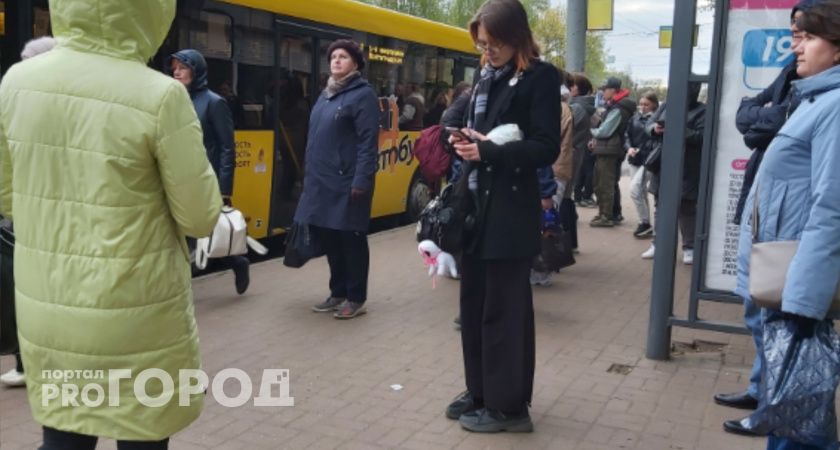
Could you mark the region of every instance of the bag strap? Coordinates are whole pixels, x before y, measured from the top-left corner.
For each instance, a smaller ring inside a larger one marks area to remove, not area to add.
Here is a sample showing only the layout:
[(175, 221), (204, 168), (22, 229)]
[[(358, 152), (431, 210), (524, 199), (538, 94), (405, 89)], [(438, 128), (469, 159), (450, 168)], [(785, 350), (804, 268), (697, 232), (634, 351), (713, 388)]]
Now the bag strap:
[(268, 249), (260, 243), (255, 239), (249, 236), (247, 236), (246, 240), (247, 244), (252, 250), (261, 255), (265, 255), (268, 254)]
[(203, 270), (207, 267), (208, 261), (208, 250), (209, 238), (201, 238), (196, 241), (195, 254), (195, 264), (198, 269)]

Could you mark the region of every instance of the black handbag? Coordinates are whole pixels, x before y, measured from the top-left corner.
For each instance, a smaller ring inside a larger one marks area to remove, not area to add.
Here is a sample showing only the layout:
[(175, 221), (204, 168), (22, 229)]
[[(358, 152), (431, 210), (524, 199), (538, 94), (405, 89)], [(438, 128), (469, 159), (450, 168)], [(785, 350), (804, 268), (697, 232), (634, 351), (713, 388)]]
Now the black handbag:
[(664, 144), (660, 141), (654, 144), (652, 149), (648, 155), (644, 163), (644, 166), (647, 171), (655, 174), (659, 174), (661, 167), (661, 160), (663, 145)]
[(287, 234), (285, 242), (286, 247), (283, 262), (285, 266), (293, 268), (300, 268), (311, 259), (325, 255), (325, 252), (318, 238), (317, 233), (311, 225), (294, 222)]
[(563, 268), (570, 266), (576, 263), (573, 253), (572, 236), (568, 231), (559, 226), (554, 226), (544, 230), (543, 229), (541, 241), (541, 252), (535, 259), (533, 265), (534, 270), (540, 272), (556, 272)]
[(416, 235), (418, 242), (425, 240), (432, 240), (441, 250), (454, 255), (463, 251), (469, 238), (471, 232), (475, 227), (477, 207), (475, 195), (470, 191), (468, 181), (471, 165), (465, 164), (461, 177), (454, 183), (448, 185), (442, 190), (441, 194), (430, 202), (421, 213), (417, 228)]
[(8, 354), (16, 352), (18, 348), (18, 343), (15, 313), (14, 259), (14, 250), (15, 238), (10, 221), (4, 220), (0, 224), (0, 354)]

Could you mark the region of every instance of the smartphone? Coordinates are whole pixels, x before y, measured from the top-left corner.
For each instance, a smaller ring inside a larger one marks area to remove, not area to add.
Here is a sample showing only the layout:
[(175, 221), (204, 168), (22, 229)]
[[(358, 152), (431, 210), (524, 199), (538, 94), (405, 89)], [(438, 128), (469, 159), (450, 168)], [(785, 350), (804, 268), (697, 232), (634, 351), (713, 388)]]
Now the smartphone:
[(454, 127), (446, 127), (446, 129), (450, 134), (455, 136), (469, 143), (473, 143), (474, 141), (473, 139), (468, 136), (459, 129)]

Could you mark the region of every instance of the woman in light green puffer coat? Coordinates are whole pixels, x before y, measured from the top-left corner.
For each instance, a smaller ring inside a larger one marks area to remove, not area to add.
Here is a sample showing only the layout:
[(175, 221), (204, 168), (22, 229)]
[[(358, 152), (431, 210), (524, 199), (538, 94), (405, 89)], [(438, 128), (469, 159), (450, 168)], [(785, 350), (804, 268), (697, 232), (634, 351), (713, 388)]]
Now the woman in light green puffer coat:
[[(54, 50), (11, 67), (0, 85), (0, 213), (14, 220), (16, 233), (15, 270), (18, 329), (30, 404), (34, 418), (45, 427), (45, 448), (55, 436), (63, 440), (99, 436), (125, 441), (161, 441), (190, 424), (201, 412), (204, 387), (179, 382), (179, 370), (200, 368), (197, 330), (193, 312), (190, 270), (185, 236), (200, 237), (211, 234), (222, 204), (216, 178), (205, 156), (200, 127), (188, 95), (182, 84), (145, 66), (163, 41), (175, 16), (175, 0), (50, 0), (52, 26), (58, 44)], [(134, 382), (138, 374), (151, 367), (164, 371), (175, 381), (170, 387), (153, 380), (146, 384), (147, 397), (173, 398), (160, 407), (147, 407), (148, 399), (135, 395)], [(96, 388), (64, 406), (55, 386), (67, 391)], [(131, 378), (107, 380), (110, 370), (130, 370)], [(105, 392), (104, 402), (96, 402), (98, 390)], [(67, 379), (55, 376), (57, 372), (75, 374)], [(183, 392), (186, 405), (178, 405)], [(106, 378), (95, 377), (100, 370)]]

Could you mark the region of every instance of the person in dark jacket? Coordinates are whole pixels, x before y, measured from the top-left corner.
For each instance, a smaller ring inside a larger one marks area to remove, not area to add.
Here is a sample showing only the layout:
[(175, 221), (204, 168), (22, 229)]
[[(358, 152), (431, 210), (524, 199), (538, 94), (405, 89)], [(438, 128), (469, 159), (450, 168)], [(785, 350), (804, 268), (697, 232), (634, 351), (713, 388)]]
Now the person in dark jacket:
[(652, 236), (653, 230), (650, 220), (650, 211), (648, 199), (648, 185), (651, 174), (645, 169), (644, 164), (651, 151), (651, 137), (647, 134), (646, 127), (650, 118), (659, 105), (658, 97), (652, 92), (647, 92), (640, 97), (639, 104), (639, 110), (632, 118), (626, 132), (625, 143), (631, 174), (631, 197), (634, 201), (639, 219), (639, 224), (633, 235), (638, 238)]
[[(693, 256), (696, 222), (696, 209), (699, 191), (706, 108), (705, 104), (699, 101), (699, 95), (701, 88), (701, 82), (689, 82), (689, 108), (685, 129), (686, 133), (685, 140), (682, 188), (682, 197), (679, 212), (679, 226), (682, 237), (683, 263), (687, 265), (693, 264)], [(665, 129), (667, 104), (662, 104), (651, 118), (646, 129), (653, 139), (653, 146), (662, 146)], [(649, 189), (658, 200), (659, 184), (659, 176), (655, 175), (651, 177)], [(642, 259), (652, 259), (655, 254), (655, 245), (653, 242), (649, 249), (642, 254)], [(664, 167), (660, 170), (668, 170)]]
[[(745, 145), (753, 151), (746, 167), (742, 188), (733, 222), (741, 225), (745, 203), (767, 149), (781, 128), (799, 105), (800, 100), (792, 85), (793, 81), (800, 79), (797, 69), (797, 62), (794, 60), (784, 68), (773, 83), (755, 97), (742, 99), (736, 118), (736, 126), (743, 135)], [(713, 397), (716, 403), (729, 407), (754, 409), (758, 406), (763, 360), (763, 313), (761, 308), (754, 304), (748, 295), (744, 295), (744, 314), (745, 324), (751, 332), (756, 350), (749, 381), (749, 387), (739, 392), (718, 394)], [(802, 41), (802, 34), (795, 22), (813, 5), (815, 0), (802, 0), (791, 11), (792, 48), (796, 48)], [(724, 428), (727, 432), (745, 435), (757, 435), (754, 431), (744, 427), (742, 420), (724, 421)]]
[(573, 137), (574, 157), (575, 161), (574, 202), (581, 207), (595, 207), (596, 205), (592, 197), (594, 193), (594, 186), (593, 186), (595, 157), (588, 148), (588, 144), (592, 137), (591, 132), (592, 117), (596, 113), (595, 100), (592, 83), (582, 74), (573, 74), (570, 90), (571, 97), (569, 102), (573, 115), (573, 124), (574, 130)]
[(367, 236), (370, 218), (375, 177), (378, 166), (379, 106), (377, 97), (369, 82), (360, 76), (365, 64), (363, 53), (355, 41), (341, 39), (332, 43), (327, 51), (331, 74), (327, 86), (318, 99), (311, 113), (309, 133), (305, 158), (304, 188), (294, 218), (295, 222), (313, 225), (326, 251), (331, 275), (329, 284), (330, 296), (323, 302), (313, 307), (315, 312), (333, 312), (336, 319), (349, 319), (365, 313), (369, 267), (369, 250)]
[[(463, 428), (474, 432), (533, 431), (528, 409), (533, 391), (535, 360), (535, 336), (532, 292), (529, 280), (532, 260), (540, 251), (541, 203), (537, 169), (551, 165), (558, 157), (560, 146), (560, 114), (559, 75), (554, 67), (539, 60), (539, 52), (530, 29), (524, 7), (518, 0), (490, 0), (483, 4), (470, 25), (470, 33), (482, 55), (483, 69), (473, 90), (467, 125), (463, 132), (477, 142), (468, 142), (452, 135), (457, 154), (465, 161), (462, 179), (476, 198), (475, 227), (469, 234), (464, 252), (460, 299), (463, 349), (467, 390), (447, 407), (446, 417), (459, 421)], [(488, 140), (485, 135), (502, 124), (516, 124), (524, 136), (501, 145)]]
[[(793, 81), (799, 79), (796, 69), (797, 63), (793, 59), (782, 71), (772, 84), (756, 96), (742, 99), (736, 117), (736, 125), (743, 138), (745, 144), (752, 152), (744, 173), (744, 179), (733, 222), (740, 225), (746, 198), (750, 190), (766, 149), (791, 114), (795, 111), (799, 104), (799, 98), (791, 87)], [(803, 0), (791, 10), (792, 49), (802, 41), (802, 35), (796, 24), (796, 19), (803, 14), (803, 8), (809, 7), (816, 0)]]
[(607, 106), (598, 127), (591, 130), (592, 138), (590, 145), (592, 152), (596, 156), (595, 169), (595, 191), (599, 209), (599, 213), (589, 224), (594, 227), (614, 227), (616, 219), (620, 219), (620, 211), (616, 211), (615, 205), (616, 195), (616, 185), (620, 172), (621, 162), (624, 158), (624, 137), (627, 126), (636, 109), (636, 104), (629, 96), (629, 90), (621, 88), (621, 80), (614, 78), (609, 78), (603, 87), (604, 97)]
[[(15, 367), (0, 375), (0, 384), (12, 387), (21, 387), (26, 386), (24, 368), (19, 348), (12, 353), (14, 353), (16, 363)], [(56, 41), (53, 37), (49, 36), (42, 37), (33, 39), (27, 42), (21, 52), (21, 60), (25, 60), (49, 51), (55, 47)], [(7, 227), (13, 236), (13, 226), (11, 222), (3, 219), (2, 227)], [(14, 313), (11, 318), (14, 320)], [(12, 286), (12, 293), (14, 288)]]
[[(235, 165), (235, 149), (233, 117), (225, 99), (208, 88), (208, 70), (206, 60), (199, 51), (191, 49), (184, 49), (170, 56), (167, 67), (174, 78), (183, 84), (188, 90), (200, 122), (203, 133), (203, 140), (208, 159), (218, 179), (221, 194), (226, 205), (231, 206)], [(246, 292), (250, 283), (249, 270), (249, 261), (244, 255), (225, 258), (235, 273), (235, 285), (237, 293), (242, 294)], [(191, 247), (195, 244), (191, 241)]]

